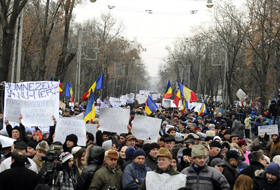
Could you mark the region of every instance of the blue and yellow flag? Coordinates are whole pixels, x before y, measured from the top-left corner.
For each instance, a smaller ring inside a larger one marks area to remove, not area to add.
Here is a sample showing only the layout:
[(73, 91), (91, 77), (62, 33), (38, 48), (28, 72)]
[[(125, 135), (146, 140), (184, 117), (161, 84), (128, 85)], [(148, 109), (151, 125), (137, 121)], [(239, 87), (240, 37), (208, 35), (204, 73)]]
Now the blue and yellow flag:
[(66, 82), (65, 97), (67, 97), (71, 98), (71, 104), (73, 101), (73, 90), (71, 86), (68, 82)]
[(92, 90), (91, 91), (89, 101), (87, 105), (86, 110), (84, 114), (84, 118), (83, 119), (85, 122), (93, 120), (95, 117), (95, 111), (94, 100), (94, 96)]
[(154, 101), (152, 99), (151, 95), (149, 95), (146, 102), (145, 110), (148, 115), (149, 115), (156, 111), (158, 108)]

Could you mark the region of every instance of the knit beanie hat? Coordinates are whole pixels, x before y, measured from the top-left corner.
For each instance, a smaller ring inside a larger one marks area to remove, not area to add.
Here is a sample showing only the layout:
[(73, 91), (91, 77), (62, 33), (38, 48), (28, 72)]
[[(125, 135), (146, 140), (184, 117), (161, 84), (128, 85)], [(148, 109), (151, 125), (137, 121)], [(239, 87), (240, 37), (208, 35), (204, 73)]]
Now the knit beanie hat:
[(211, 141), (213, 142), (209, 143), (209, 146), (212, 147), (216, 147), (221, 149), (222, 147), (221, 143), (220, 143), (217, 141)]
[(186, 155), (191, 157), (191, 154), (192, 148), (187, 148), (183, 150), (183, 156), (185, 156)]
[(27, 143), (27, 147), (31, 147), (35, 150), (37, 145), (37, 141), (31, 140)]
[(20, 133), (20, 127), (19, 126), (15, 126), (12, 130), (13, 131), (14, 130), (18, 130)]
[(36, 146), (36, 150), (41, 150), (47, 152), (49, 150), (49, 146), (47, 142), (46, 141), (42, 141)]
[(61, 162), (64, 163), (70, 159), (74, 157), (73, 156), (70, 152), (65, 152), (61, 153), (59, 157), (60, 157)]
[(147, 150), (147, 154), (148, 153), (153, 149), (156, 148), (160, 149), (160, 146), (156, 143), (152, 143), (150, 144), (149, 145), (149, 146)]
[(35, 131), (33, 134), (33, 136), (37, 134), (38, 136), (39, 134), (40, 140), (39, 138), (40, 142), (43, 138), (42, 134), (38, 131)]
[(126, 159), (130, 159), (134, 158), (134, 155), (135, 151), (136, 151), (134, 147), (131, 146), (127, 148), (125, 152), (126, 158)]
[(265, 173), (270, 173), (274, 175), (275, 177), (276, 175), (278, 179), (279, 173), (279, 165), (277, 163), (271, 162), (267, 167), (265, 171)]
[(145, 156), (146, 158), (146, 153), (141, 149), (137, 150), (134, 152), (133, 159), (134, 157), (134, 159), (139, 156)]
[(67, 136), (65, 142), (67, 141), (71, 141), (75, 144), (73, 145), (76, 146), (78, 141), (78, 137), (74, 134), (71, 134)]
[(72, 155), (76, 154), (81, 148), (80, 146), (76, 146), (74, 147), (73, 147), (71, 151)]
[(156, 156), (158, 157), (156, 158), (161, 157), (166, 157), (170, 159), (171, 160), (172, 160), (172, 156), (169, 150), (165, 148), (160, 148), (159, 151)]
[(273, 162), (278, 164), (280, 167), (280, 155), (275, 155), (277, 156), (274, 156), (272, 160)]
[(102, 148), (104, 148), (106, 150), (111, 149), (113, 144), (112, 145), (112, 140), (107, 140), (102, 143)]
[(247, 145), (247, 143), (245, 139), (242, 139), (237, 142), (237, 143), (240, 148), (242, 145), (248, 146)]
[(207, 156), (207, 153), (204, 146), (202, 145), (196, 145), (192, 147), (192, 152), (191, 154), (194, 159), (196, 157)]

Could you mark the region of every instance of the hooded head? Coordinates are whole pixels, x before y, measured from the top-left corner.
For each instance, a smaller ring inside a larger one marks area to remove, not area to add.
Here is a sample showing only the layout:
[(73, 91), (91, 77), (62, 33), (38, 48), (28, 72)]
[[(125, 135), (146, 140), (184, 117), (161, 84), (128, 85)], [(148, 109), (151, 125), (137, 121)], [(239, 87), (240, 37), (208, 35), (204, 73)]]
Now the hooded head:
[(105, 151), (104, 148), (97, 146), (91, 145), (87, 147), (85, 158), (87, 165), (95, 164), (102, 165), (104, 159), (104, 155)]

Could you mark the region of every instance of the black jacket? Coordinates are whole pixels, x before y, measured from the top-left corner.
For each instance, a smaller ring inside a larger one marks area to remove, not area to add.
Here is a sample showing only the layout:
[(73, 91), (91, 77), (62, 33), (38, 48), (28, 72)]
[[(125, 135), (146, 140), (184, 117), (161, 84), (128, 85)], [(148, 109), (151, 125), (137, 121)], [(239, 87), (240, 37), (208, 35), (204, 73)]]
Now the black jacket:
[(38, 175), (33, 171), (27, 168), (26, 169), (24, 165), (20, 166), (17, 166), (12, 164), (11, 167), (11, 169), (6, 170), (1, 173), (0, 174), (0, 189), (3, 190), (31, 190), (35, 189), (35, 188), (38, 183)]
[(272, 183), (268, 183), (265, 172), (263, 172), (260, 176), (256, 176), (253, 181), (253, 190), (280, 190), (280, 182), (278, 177), (278, 180), (276, 182)]
[(235, 168), (229, 164), (226, 160), (223, 160), (224, 164), (225, 164), (223, 172), (223, 174), (227, 180), (230, 186), (230, 189), (232, 190), (234, 186), (238, 173), (238, 172), (237, 168)]
[(80, 176), (78, 177), (77, 182), (77, 189), (82, 190), (87, 190), (89, 187), (92, 180), (94, 174), (97, 170), (101, 168), (104, 158), (104, 149), (100, 147), (96, 146), (94, 147), (92, 147), (89, 151), (88, 165), (84, 168)]
[(252, 178), (253, 180), (255, 176), (255, 171), (258, 170), (264, 170), (264, 168), (263, 164), (262, 164), (259, 162), (255, 161), (251, 161), (250, 164), (251, 165), (247, 167), (240, 172), (239, 175), (243, 174), (248, 176)]
[(157, 164), (157, 160), (153, 158), (148, 154), (147, 154), (145, 162), (147, 167), (151, 168), (152, 171), (156, 170)]

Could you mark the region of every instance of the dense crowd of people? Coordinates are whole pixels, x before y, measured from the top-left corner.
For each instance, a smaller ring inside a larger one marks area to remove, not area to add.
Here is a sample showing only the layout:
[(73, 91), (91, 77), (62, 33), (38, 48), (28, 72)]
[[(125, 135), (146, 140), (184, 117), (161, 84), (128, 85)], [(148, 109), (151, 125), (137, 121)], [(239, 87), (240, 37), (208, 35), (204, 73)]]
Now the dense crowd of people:
[[(11, 189), (31, 190), (36, 189), (81, 190), (106, 190), (110, 189), (123, 190), (149, 189), (222, 190), (280, 190), (280, 184), (280, 137), (278, 133), (272, 134), (258, 134), (258, 126), (268, 125), (267, 118), (271, 118), (273, 123), (277, 123), (277, 109), (276, 102), (272, 102), (267, 113), (259, 114), (253, 109), (239, 107), (230, 111), (220, 111), (213, 102), (208, 102), (206, 111), (201, 115), (191, 110), (182, 111), (175, 108), (160, 108), (150, 116), (146, 115), (143, 105), (131, 104), (118, 109), (130, 109), (130, 118), (127, 128), (128, 132), (119, 134), (108, 131), (97, 131), (95, 135), (87, 132), (87, 138), (86, 147), (77, 146), (78, 138), (74, 133), (66, 136), (64, 142), (54, 141), (56, 118), (53, 117), (54, 125), (49, 127), (49, 132), (43, 134), (39, 127), (28, 128), (23, 125), (12, 127), (8, 120), (4, 120), (6, 132), (9, 137), (15, 140), (12, 146), (1, 146), (0, 171), (0, 189), (6, 190)], [(148, 139), (137, 139), (131, 132), (135, 115), (154, 117), (162, 120), (161, 128), (158, 134), (158, 142), (153, 142)], [(60, 110), (61, 117), (74, 117), (84, 112), (86, 107), (85, 103), (76, 104), (72, 109), (68, 107), (64, 110)], [(98, 113), (95, 118), (87, 123), (98, 124), (96, 129), (99, 129)], [(20, 114), (19, 119), (23, 119)]]

